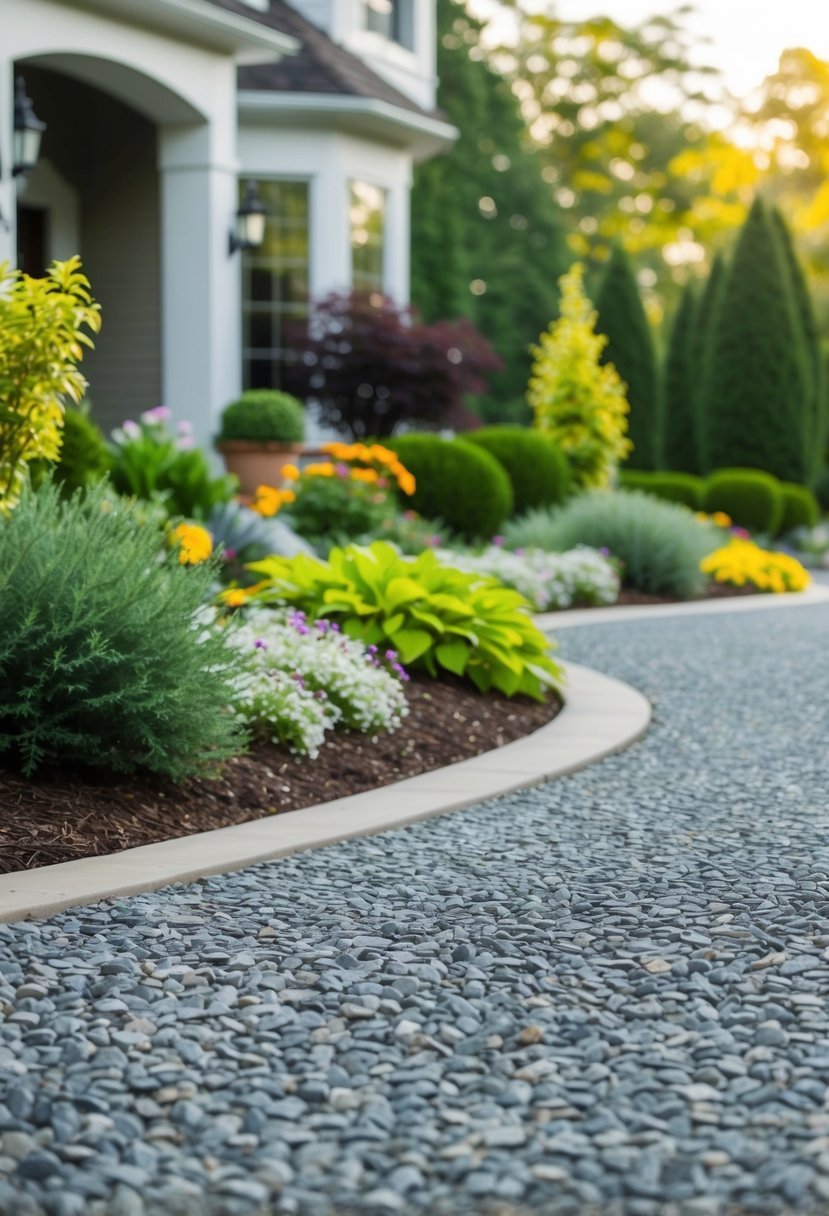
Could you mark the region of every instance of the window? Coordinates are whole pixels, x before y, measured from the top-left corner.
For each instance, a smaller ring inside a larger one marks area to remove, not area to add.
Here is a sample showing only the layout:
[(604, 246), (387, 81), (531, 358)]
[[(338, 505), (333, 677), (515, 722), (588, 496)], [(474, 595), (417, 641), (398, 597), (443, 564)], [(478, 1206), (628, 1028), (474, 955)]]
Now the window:
[(261, 180), (257, 183), (259, 194), (268, 210), (265, 238), (261, 247), (242, 253), (243, 351), (243, 383), (245, 388), (280, 388), (285, 353), (285, 325), (306, 316), (309, 291), (309, 185), (305, 182)]
[(365, 28), (409, 49), (413, 49), (414, 43), (413, 16), (413, 0), (365, 0)]
[(352, 182), (350, 190), (350, 221), (352, 256), (352, 285), (355, 290), (384, 291), (385, 234), (385, 219), (386, 193), (383, 189), (366, 183)]

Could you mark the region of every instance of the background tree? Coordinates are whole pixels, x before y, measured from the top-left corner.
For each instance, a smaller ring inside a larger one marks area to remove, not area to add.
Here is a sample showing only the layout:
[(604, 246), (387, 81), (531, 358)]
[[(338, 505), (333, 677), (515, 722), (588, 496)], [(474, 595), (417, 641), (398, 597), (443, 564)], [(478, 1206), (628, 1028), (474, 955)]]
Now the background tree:
[(427, 321), (465, 315), (471, 319), (501, 356), (504, 367), (492, 377), (490, 395), (475, 406), (486, 419), (529, 419), (523, 395), (530, 369), (529, 345), (547, 324), (553, 302), (549, 287), (567, 266), (568, 258), (560, 213), (542, 176), (542, 159), (531, 147), (514, 93), (485, 61), (481, 41), (482, 23), (469, 17), (459, 0), (438, 0), (438, 102), (461, 133), (451, 152), (417, 167), (412, 202), (412, 298)]
[(650, 326), (644, 310), (632, 265), (623, 247), (615, 245), (596, 297), (597, 331), (607, 337), (607, 343), (601, 355), (602, 363), (612, 363), (626, 385), (626, 395), (630, 408), (628, 428), (633, 447), (627, 463), (632, 468), (652, 470), (660, 466), (662, 439), (655, 350)]
[(487, 375), (500, 369), (501, 361), (468, 319), (425, 325), (391, 300), (370, 292), (332, 293), (310, 305), (308, 320), (291, 328), (288, 338), (291, 355), (285, 369), (285, 386), (290, 393), (317, 403), (321, 422), (358, 438), (391, 436), (402, 423), (413, 423), (423, 430), (450, 424), (454, 412), (462, 409), (465, 396), (484, 392)]
[(668, 470), (695, 473), (699, 471), (695, 390), (699, 373), (696, 358), (697, 328), (699, 308), (696, 285), (692, 280), (685, 287), (671, 327), (662, 378), (663, 450), (663, 463)]
[(711, 316), (700, 412), (702, 457), (705, 471), (725, 466), (750, 466), (768, 471), (785, 480), (803, 483), (811, 472), (808, 450), (813, 422), (809, 394), (810, 377), (809, 358), (803, 339), (787, 262), (776, 225), (766, 205), (758, 197), (740, 234)]

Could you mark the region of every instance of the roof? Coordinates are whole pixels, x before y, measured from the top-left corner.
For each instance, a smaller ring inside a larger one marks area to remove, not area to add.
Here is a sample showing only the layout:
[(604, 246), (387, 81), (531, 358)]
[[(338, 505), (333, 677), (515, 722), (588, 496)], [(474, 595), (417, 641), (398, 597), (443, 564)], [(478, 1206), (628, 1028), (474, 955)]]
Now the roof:
[(239, 86), (243, 90), (338, 96), (371, 99), (429, 118), (444, 118), (439, 112), (426, 110), (371, 69), (357, 56), (334, 42), (318, 27), (299, 13), (284, 0), (272, 0), (267, 9), (260, 11), (242, 0), (213, 0), (214, 4), (236, 15), (260, 22), (278, 33), (294, 38), (300, 44), (298, 53), (287, 56), (279, 62), (241, 67), (239, 71)]

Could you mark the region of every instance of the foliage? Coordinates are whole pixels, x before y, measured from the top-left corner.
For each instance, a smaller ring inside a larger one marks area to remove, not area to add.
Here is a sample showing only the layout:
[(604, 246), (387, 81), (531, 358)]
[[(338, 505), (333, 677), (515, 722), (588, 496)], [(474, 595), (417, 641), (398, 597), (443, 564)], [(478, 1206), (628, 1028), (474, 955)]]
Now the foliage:
[(63, 263), (54, 262), (44, 277), (35, 279), (0, 262), (0, 516), (15, 506), (24, 484), (27, 465), (36, 460), (55, 461), (59, 458), (65, 401), (81, 402), (87, 383), (78, 367), (85, 349), (93, 346), (89, 333), (97, 333), (100, 327), (100, 309), (92, 300), (87, 279), (82, 274), (77, 256)]
[(618, 598), (620, 579), (616, 565), (606, 554), (581, 546), (560, 554), (554, 554), (535, 548), (512, 553), (500, 546), (492, 545), (479, 553), (465, 553), (447, 549), (437, 551), (440, 560), (459, 569), (491, 576), (520, 593), (539, 611), (567, 609), (573, 606), (597, 606), (614, 604)]
[(372, 535), (359, 538), (361, 543), (367, 544), (374, 540), (384, 540), (394, 544), (403, 554), (416, 555), (426, 549), (436, 548), (441, 545), (452, 545), (456, 542), (450, 530), (438, 519), (428, 519), (410, 509), (402, 512), (389, 513), (383, 519)]
[(206, 525), (212, 537), (214, 549), (218, 551), (221, 560), (220, 577), (222, 582), (239, 581), (253, 581), (244, 568), (246, 564), (275, 553), (290, 557), (300, 552), (311, 552), (310, 548), (288, 525), (283, 519), (266, 519), (235, 500), (215, 507), (206, 521)]
[(524, 694), (540, 700), (561, 682), (562, 671), (550, 656), (550, 642), (531, 621), (529, 605), (519, 594), (500, 585), (496, 580), (444, 566), (431, 551), (409, 559), (385, 542), (363, 547), (354, 545), (332, 551), (327, 562), (300, 556), (293, 559), (271, 558), (254, 565), (253, 570), (264, 578), (253, 598), (265, 601), (289, 600), (313, 617), (336, 617), (346, 634), (370, 645), (393, 648), (403, 664), (422, 667), (435, 677), (441, 669), (471, 680), (480, 691), (495, 689), (507, 695)]
[(83, 402), (77, 407), (69, 406), (65, 409), (62, 441), (58, 461), (54, 468), (54, 480), (60, 485), (64, 495), (68, 495), (94, 481), (107, 476), (110, 468), (111, 458), (104, 435), (89, 415), (89, 406)]
[(824, 467), (818, 476), (815, 482), (814, 491), (817, 499), (820, 505), (823, 510), (829, 512), (829, 467)]
[(182, 516), (203, 520), (207, 518), (215, 507), (230, 500), (238, 486), (235, 477), (227, 475), (213, 478), (207, 461), (202, 453), (193, 446), (192, 427), (188, 422), (179, 422), (176, 435), (168, 430), (170, 411), (165, 407), (157, 407), (143, 413), (137, 423), (130, 419), (112, 433), (112, 459), (110, 478), (118, 493), (149, 501), (159, 500), (171, 516)]
[(703, 560), (701, 569), (718, 583), (725, 583), (740, 587), (748, 585), (754, 586), (758, 591), (775, 593), (798, 592), (807, 589), (811, 581), (809, 574), (799, 561), (788, 554), (763, 550), (752, 541), (733, 537), (727, 545), (714, 551)]
[(790, 274), (775, 225), (762, 201), (758, 198), (741, 233), (710, 322), (711, 326), (700, 406), (701, 452), (705, 471), (733, 465), (748, 466), (765, 470), (787, 480), (803, 483), (809, 470), (813, 417), (809, 393), (810, 363), (794, 301)]
[(662, 450), (662, 423), (657, 382), (656, 357), (651, 329), (643, 307), (632, 264), (622, 246), (617, 244), (613, 250), (596, 297), (597, 331), (608, 339), (601, 356), (602, 363), (613, 365), (624, 383), (626, 398), (629, 404), (628, 431), (632, 447), (627, 463), (633, 468), (653, 470), (660, 467)]
[(699, 466), (697, 455), (697, 417), (695, 391), (699, 376), (699, 367), (696, 355), (700, 306), (693, 281), (688, 281), (682, 294), (670, 331), (663, 372), (662, 393), (663, 448), (662, 455), (665, 468), (696, 474)]
[(488, 420), (528, 421), (524, 392), (530, 369), (528, 336), (539, 333), (549, 318), (549, 286), (568, 265), (562, 217), (542, 176), (542, 158), (528, 142), (517, 98), (506, 81), (486, 62), (481, 36), (482, 23), (469, 16), (457, 0), (439, 0), (437, 7), (438, 104), (461, 134), (448, 153), (416, 165), (412, 201), (412, 297), (428, 322), (445, 317), (468, 316), (503, 359), (503, 369), (491, 377), (489, 395), (475, 400), (474, 409)]
[(686, 600), (702, 593), (704, 583), (699, 567), (700, 560), (718, 544), (719, 531), (699, 521), (683, 506), (658, 500), (639, 492), (597, 491), (573, 499), (554, 511), (536, 511), (508, 524), (505, 530), (506, 543), (513, 549), (536, 547), (555, 552), (568, 550), (580, 544), (606, 550), (622, 563), (623, 584), (649, 594), (673, 595)]
[(622, 489), (638, 490), (668, 501), (679, 503), (695, 511), (701, 511), (704, 505), (705, 485), (704, 479), (686, 473), (651, 473), (624, 470), (620, 475), (619, 483)]
[(564, 452), (569, 462), (574, 486), (584, 488), (609, 486), (617, 464), (627, 456), (631, 445), (626, 435), (628, 407), (622, 382), (614, 368), (599, 362), (607, 340), (595, 332), (596, 315), (583, 291), (583, 268), (576, 263), (560, 280), (561, 315), (539, 339), (539, 345), (533, 348), (534, 362), (527, 395), (538, 428), (549, 435)]
[(464, 435), (464, 440), (481, 447), (488, 452), (502, 465), (510, 480), (513, 493), (513, 514), (522, 514), (533, 507), (554, 505), (567, 498), (570, 482), (569, 464), (562, 450), (545, 434), (519, 426), (493, 426), (479, 429)]
[(381, 658), (375, 648), (343, 635), (338, 624), (323, 620), (309, 623), (303, 612), (255, 607), (244, 613), (240, 627), (233, 632), (233, 644), (246, 660), (238, 682), (235, 705), (242, 719), (255, 731), (298, 752), (315, 756), (327, 730), (337, 726), (365, 732), (397, 729), (408, 710), (402, 684), (409, 676), (395, 659)]
[(289, 335), (290, 357), (285, 369), (286, 382), (296, 394), (316, 402), (321, 423), (349, 433), (353, 438), (389, 437), (403, 424), (433, 427), (444, 425), (462, 408), (465, 396), (485, 391), (487, 374), (502, 366), (491, 347), (468, 319), (424, 325), (408, 310), (376, 292), (331, 293), (310, 305), (308, 320), (292, 327)]
[(212, 562), (191, 568), (180, 565), (174, 553), (163, 554), (158, 530), (140, 526), (129, 504), (109, 498), (103, 483), (62, 502), (56, 487), (47, 481), (37, 492), (25, 491), (17, 509), (0, 530), (0, 755), (29, 775), (48, 766), (83, 766), (118, 772), (144, 770), (177, 780), (212, 770), (240, 748), (241, 732), (226, 709), (231, 699), (230, 672), (237, 662), (226, 632), (217, 629), (203, 606), (216, 570)]
[(779, 531), (786, 534), (798, 528), (805, 528), (812, 529), (818, 524), (820, 517), (820, 508), (817, 498), (809, 488), (791, 483), (782, 482), (780, 487), (783, 501), (783, 516)]
[(783, 517), (783, 497), (780, 483), (775, 477), (758, 469), (718, 469), (707, 479), (703, 509), (708, 512), (717, 511), (725, 512), (744, 528), (774, 536), (778, 533)]
[(483, 448), (458, 439), (447, 439), (425, 434), (408, 434), (393, 440), (393, 447), (400, 459), (416, 480), (416, 490), (410, 501), (413, 509), (427, 518), (439, 518), (456, 534), (464, 538), (489, 538), (497, 533), (512, 510), (513, 503), (510, 479), (501, 464)]
[(226, 406), (221, 415), (218, 442), (242, 440), (258, 443), (300, 444), (305, 439), (305, 415), (303, 407), (299, 400), (287, 393), (266, 389), (247, 390), (240, 398)]

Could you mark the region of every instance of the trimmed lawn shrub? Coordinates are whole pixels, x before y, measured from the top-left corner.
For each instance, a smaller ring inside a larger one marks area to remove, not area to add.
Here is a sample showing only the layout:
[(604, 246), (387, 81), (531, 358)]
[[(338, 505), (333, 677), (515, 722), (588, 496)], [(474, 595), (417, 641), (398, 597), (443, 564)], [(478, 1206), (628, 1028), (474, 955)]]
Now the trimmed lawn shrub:
[(305, 412), (300, 401), (288, 393), (266, 389), (246, 390), (240, 398), (226, 406), (222, 413), (218, 441), (246, 440), (255, 442), (300, 443), (305, 439)]
[(560, 553), (580, 544), (606, 549), (623, 563), (622, 577), (624, 585), (646, 593), (692, 598), (702, 593), (706, 581), (699, 568), (703, 557), (718, 546), (720, 531), (697, 520), (688, 509), (680, 505), (661, 501), (641, 492), (597, 491), (569, 500), (564, 506), (552, 511), (538, 510), (508, 524), (505, 530), (507, 544), (512, 548), (541, 548)]
[(519, 515), (535, 507), (552, 506), (564, 501), (568, 494), (570, 483), (569, 465), (563, 451), (546, 435), (523, 427), (503, 425), (483, 428), (464, 436), (464, 441), (473, 443), (488, 452), (502, 465), (510, 479), (514, 502), (513, 513)]
[(225, 632), (213, 627), (203, 605), (217, 572), (211, 562), (188, 568), (172, 550), (160, 557), (161, 533), (152, 526), (138, 526), (132, 506), (112, 503), (101, 484), (62, 503), (57, 487), (47, 482), (35, 493), (28, 489), (0, 532), (0, 759), (21, 769), (27, 776), (46, 766), (82, 766), (117, 772), (144, 770), (177, 780), (214, 770), (220, 762), (241, 750), (241, 731), (228, 707), (232, 699), (231, 676), (241, 663)]
[(513, 497), (510, 479), (501, 464), (488, 452), (480, 447), (458, 439), (447, 440), (431, 434), (412, 434), (387, 440), (387, 446), (396, 452), (401, 462), (415, 476), (416, 491), (405, 503), (425, 518), (441, 520), (451, 531), (464, 538), (488, 538), (498, 533), (512, 512)]
[(620, 485), (622, 489), (639, 490), (670, 502), (680, 503), (695, 511), (702, 510), (705, 490), (705, 480), (691, 474), (679, 473), (650, 473), (624, 469), (620, 475)]
[(780, 531), (785, 534), (799, 527), (814, 528), (820, 520), (820, 506), (814, 493), (806, 487), (791, 483), (783, 482), (780, 486), (783, 500), (783, 515)]
[(735, 523), (753, 531), (776, 535), (782, 522), (784, 506), (780, 482), (772, 475), (756, 469), (738, 468), (718, 469), (707, 478), (703, 510), (709, 513), (720, 511), (727, 513)]

